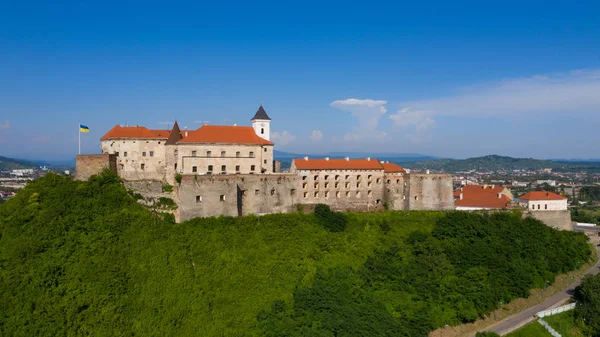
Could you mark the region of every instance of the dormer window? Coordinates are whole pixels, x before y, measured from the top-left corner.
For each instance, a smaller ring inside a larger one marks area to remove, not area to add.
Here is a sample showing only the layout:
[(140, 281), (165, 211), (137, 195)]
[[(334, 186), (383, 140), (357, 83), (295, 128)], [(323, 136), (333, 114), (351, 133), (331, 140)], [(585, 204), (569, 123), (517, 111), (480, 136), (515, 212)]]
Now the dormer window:
[(261, 128), (261, 134), (264, 134), (264, 128)]

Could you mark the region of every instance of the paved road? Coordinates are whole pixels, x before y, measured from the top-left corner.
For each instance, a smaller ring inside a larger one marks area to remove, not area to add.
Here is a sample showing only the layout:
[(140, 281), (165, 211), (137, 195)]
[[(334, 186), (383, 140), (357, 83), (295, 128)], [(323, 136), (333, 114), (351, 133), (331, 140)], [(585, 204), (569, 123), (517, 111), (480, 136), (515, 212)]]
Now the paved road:
[[(549, 298), (542, 303), (527, 309), (515, 315), (509, 317), (499, 322), (487, 329), (487, 331), (492, 331), (502, 335), (514, 330), (514, 327), (519, 327), (534, 319), (533, 315), (540, 311), (546, 310), (558, 305), (569, 299), (571, 295), (567, 292), (572, 292), (581, 282), (581, 280), (577, 280), (566, 289)], [(594, 275), (600, 272), (600, 258), (599, 258), (595, 265), (588, 270), (586, 274)], [(600, 247), (597, 247), (598, 252), (600, 257)]]

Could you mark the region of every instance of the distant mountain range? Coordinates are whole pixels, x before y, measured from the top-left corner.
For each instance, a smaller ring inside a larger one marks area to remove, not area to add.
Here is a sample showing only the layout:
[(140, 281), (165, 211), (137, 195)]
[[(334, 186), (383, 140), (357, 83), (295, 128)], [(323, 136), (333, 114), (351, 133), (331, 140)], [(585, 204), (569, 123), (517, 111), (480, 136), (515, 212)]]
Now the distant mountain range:
[(307, 154), (284, 152), (275, 150), (274, 153), (275, 159), (283, 161), (290, 161), (295, 158), (302, 158), (306, 156), (315, 159), (327, 157), (334, 158), (343, 158), (347, 157), (354, 158), (366, 158), (368, 157), (380, 160), (384, 160), (392, 162), (400, 163), (431, 160), (438, 159), (438, 157), (429, 156), (416, 153), (379, 153), (357, 152), (332, 152), (317, 154)]
[(438, 171), (453, 172), (461, 172), (473, 170), (480, 171), (494, 171), (502, 169), (509, 170), (538, 170), (548, 168), (558, 171), (569, 171), (584, 170), (596, 172), (600, 172), (600, 161), (580, 161), (572, 160), (568, 161), (550, 160), (542, 160), (530, 158), (517, 158), (495, 155), (490, 155), (479, 157), (457, 160), (459, 159), (440, 159), (412, 162), (403, 164), (405, 167), (413, 169), (429, 169)]
[(19, 169), (38, 168), (43, 166), (50, 167), (57, 169), (65, 169), (74, 168), (75, 164), (74, 160), (68, 161), (49, 161), (31, 160), (10, 158), (6, 157), (0, 156), (0, 170), (6, 171), (10, 170)]

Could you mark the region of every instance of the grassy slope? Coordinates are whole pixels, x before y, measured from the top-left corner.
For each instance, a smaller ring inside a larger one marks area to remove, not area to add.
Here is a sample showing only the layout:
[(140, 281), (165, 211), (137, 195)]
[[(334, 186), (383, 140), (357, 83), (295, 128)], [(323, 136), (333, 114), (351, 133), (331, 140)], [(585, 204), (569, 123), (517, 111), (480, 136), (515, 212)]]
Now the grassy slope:
[(505, 337), (553, 337), (541, 324), (536, 321), (528, 324), (521, 328), (509, 334), (505, 335)]
[(544, 319), (550, 326), (558, 332), (564, 337), (570, 337), (583, 336), (579, 330), (575, 325), (574, 310), (570, 310), (562, 313), (546, 317)]
[[(248, 329), (256, 324), (256, 314), (269, 308), (273, 301), (279, 299), (290, 301), (292, 292), (297, 286), (310, 284), (317, 268), (343, 264), (359, 267), (375, 249), (417, 230), (430, 231), (435, 220), (442, 213), (428, 212), (413, 212), (408, 213), (394, 213), (397, 224), (384, 238), (378, 224), (385, 214), (371, 214), (368, 218), (359, 214), (351, 214), (348, 228), (342, 233), (331, 233), (314, 226), (311, 215), (271, 215), (259, 218), (245, 219), (243, 226), (238, 225), (238, 219), (231, 219), (228, 226), (206, 224), (211, 220), (195, 220), (184, 223), (170, 230), (151, 233), (145, 237), (137, 237), (144, 249), (131, 256), (135, 270), (131, 273), (139, 276), (139, 282), (135, 281), (140, 315), (154, 315), (154, 308), (160, 308), (158, 327), (174, 321), (182, 321), (181, 335), (193, 334), (201, 326), (205, 335), (221, 336), (225, 326), (228, 331), (227, 335), (250, 335)], [(156, 332), (157, 326), (139, 326), (141, 334), (152, 334)], [(190, 295), (182, 298), (182, 292)]]

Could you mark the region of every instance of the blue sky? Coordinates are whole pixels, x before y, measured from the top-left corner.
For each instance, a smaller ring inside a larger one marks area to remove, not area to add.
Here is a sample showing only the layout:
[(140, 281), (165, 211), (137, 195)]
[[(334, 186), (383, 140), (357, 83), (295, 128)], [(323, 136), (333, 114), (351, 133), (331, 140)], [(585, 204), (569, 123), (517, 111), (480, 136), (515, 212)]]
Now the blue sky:
[(202, 123), (248, 125), (261, 100), (272, 120), (273, 137), (278, 150), (315, 153), (335, 151), (414, 153), (460, 158), (490, 154), (547, 158), (600, 158), (600, 1), (522, 1), (323, 2), (94, 2), (31, 2), (1, 3), (0, 8), (0, 155), (47, 159), (71, 159), (77, 152), (77, 124), (86, 124), (92, 132), (82, 135), (82, 152), (99, 153), (99, 138), (115, 124), (144, 125), (150, 128), (162, 128), (173, 119), (193, 130)]

